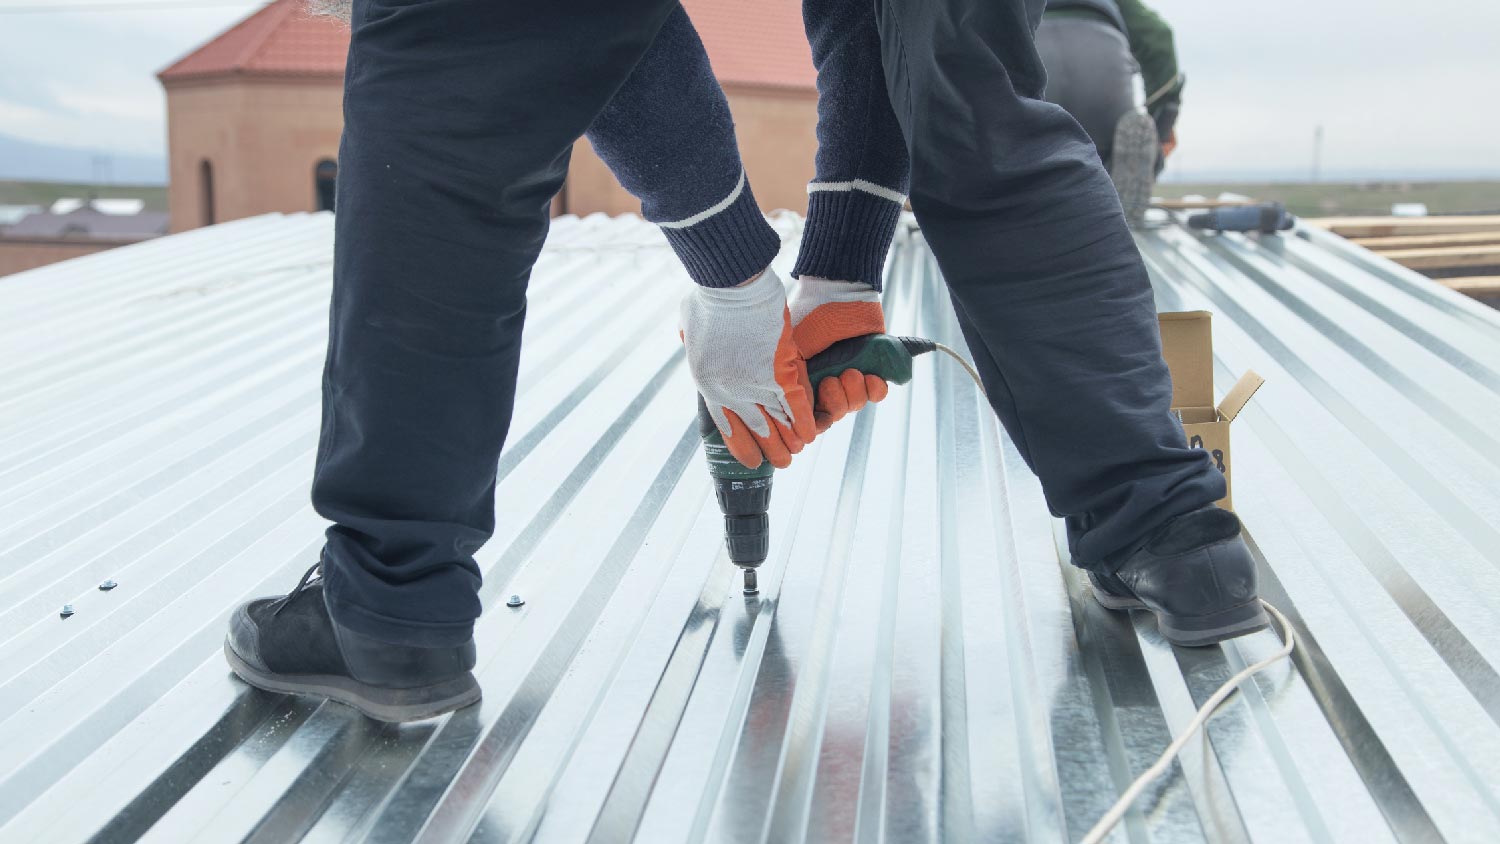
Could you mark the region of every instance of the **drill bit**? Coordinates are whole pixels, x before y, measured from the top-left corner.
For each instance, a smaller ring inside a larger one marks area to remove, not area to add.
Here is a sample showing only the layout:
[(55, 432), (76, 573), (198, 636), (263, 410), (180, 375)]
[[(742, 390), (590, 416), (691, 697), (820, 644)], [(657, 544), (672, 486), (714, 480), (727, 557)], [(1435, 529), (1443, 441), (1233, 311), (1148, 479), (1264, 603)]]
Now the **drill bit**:
[(756, 569), (749, 567), (742, 568), (743, 574), (743, 595), (747, 597), (758, 595), (758, 578)]

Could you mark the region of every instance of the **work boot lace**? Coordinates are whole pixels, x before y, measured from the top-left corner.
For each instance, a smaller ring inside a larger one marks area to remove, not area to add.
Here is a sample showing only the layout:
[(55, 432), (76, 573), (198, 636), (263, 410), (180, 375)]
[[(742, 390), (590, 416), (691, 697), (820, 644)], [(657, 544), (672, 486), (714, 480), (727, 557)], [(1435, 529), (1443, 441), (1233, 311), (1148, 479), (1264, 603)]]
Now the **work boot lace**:
[(272, 615), (277, 615), (299, 594), (315, 582), (321, 579), (321, 559), (310, 567), (302, 576), (295, 588), (285, 596), (279, 599)]

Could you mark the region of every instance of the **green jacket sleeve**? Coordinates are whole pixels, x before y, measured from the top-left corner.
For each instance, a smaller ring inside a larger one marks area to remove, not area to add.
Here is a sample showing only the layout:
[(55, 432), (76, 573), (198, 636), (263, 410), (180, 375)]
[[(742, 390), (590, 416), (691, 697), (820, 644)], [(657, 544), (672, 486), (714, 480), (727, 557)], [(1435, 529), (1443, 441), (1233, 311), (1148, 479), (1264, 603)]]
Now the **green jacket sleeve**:
[[(1161, 125), (1167, 111), (1173, 120), (1180, 105), (1184, 79), (1179, 72), (1172, 30), (1158, 14), (1139, 0), (1116, 0), (1126, 24), (1130, 49), (1141, 69), (1146, 95), (1150, 101), (1148, 109)], [(1164, 135), (1171, 129), (1169, 123), (1164, 127)]]

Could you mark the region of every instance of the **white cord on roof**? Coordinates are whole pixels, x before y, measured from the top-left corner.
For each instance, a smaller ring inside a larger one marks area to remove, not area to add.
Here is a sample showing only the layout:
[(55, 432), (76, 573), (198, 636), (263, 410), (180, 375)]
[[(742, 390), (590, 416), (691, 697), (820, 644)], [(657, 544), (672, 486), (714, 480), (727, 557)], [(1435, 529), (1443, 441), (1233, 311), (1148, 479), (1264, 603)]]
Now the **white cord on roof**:
[(1207, 700), (1181, 734), (1169, 745), (1156, 762), (1132, 783), (1113, 806), (1082, 839), (1081, 844), (1098, 844), (1112, 831), (1144, 789), (1163, 773), (1190, 739), (1204, 726), (1242, 682), (1259, 672), (1290, 656), (1295, 648), (1295, 634), (1289, 620), (1270, 603), (1262, 600), (1264, 607), (1275, 618), (1280, 629), (1283, 645), (1277, 652), (1239, 672), (1228, 680)]

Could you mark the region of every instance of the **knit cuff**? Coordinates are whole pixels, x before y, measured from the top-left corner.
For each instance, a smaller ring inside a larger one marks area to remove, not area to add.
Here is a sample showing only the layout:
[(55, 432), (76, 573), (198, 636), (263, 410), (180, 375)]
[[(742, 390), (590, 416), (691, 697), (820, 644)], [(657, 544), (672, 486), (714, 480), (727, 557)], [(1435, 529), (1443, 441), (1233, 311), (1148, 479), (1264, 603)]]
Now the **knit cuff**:
[(673, 223), (659, 224), (668, 241), (695, 283), (705, 287), (722, 288), (739, 285), (765, 270), (780, 250), (780, 238), (760, 211), (747, 179), (738, 194), (726, 207), (688, 225)]
[(808, 276), (865, 283), (878, 293), (882, 288), (883, 268), (902, 209), (901, 203), (861, 190), (816, 190), (810, 193), (807, 217), (797, 261), (792, 272), (793, 277)]

